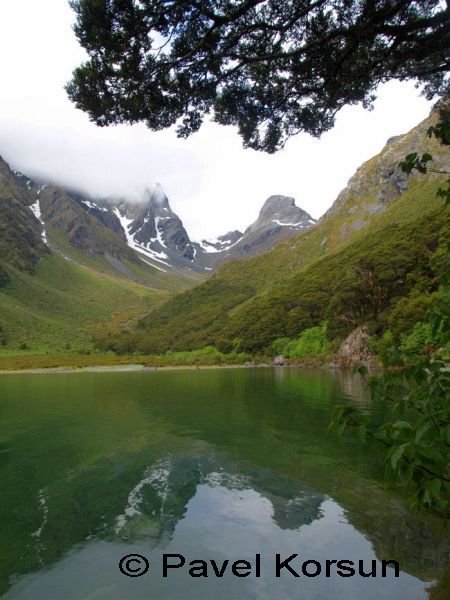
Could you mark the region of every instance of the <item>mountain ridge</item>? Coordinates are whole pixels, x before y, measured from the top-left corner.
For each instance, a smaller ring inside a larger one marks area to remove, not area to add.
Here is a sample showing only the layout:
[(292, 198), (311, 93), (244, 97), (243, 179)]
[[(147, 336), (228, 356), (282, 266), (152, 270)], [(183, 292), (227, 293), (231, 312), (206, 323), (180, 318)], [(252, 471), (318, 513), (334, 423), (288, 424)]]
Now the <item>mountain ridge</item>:
[[(173, 269), (179, 274), (189, 276), (189, 271), (206, 274), (216, 269), (221, 264), (230, 260), (262, 253), (299, 232), (314, 225), (317, 221), (296, 205), (293, 198), (279, 195), (269, 197), (262, 206), (257, 219), (242, 232), (234, 230), (211, 240), (192, 241), (178, 215), (172, 210), (167, 196), (159, 183), (151, 189), (146, 189), (139, 200), (116, 197), (97, 198), (76, 190), (67, 188), (54, 182), (48, 183), (39, 178), (34, 180), (18, 171), (11, 171), (26, 187), (29, 193), (34, 196), (32, 207), (45, 232), (47, 219), (50, 226), (62, 230), (67, 237), (70, 245), (86, 253), (112, 255), (116, 260), (124, 256), (133, 261), (136, 257), (121, 246), (124, 242), (144, 262), (162, 272)], [(104, 227), (120, 238), (120, 242), (111, 237), (88, 218), (92, 217)], [(78, 224), (74, 218), (76, 212)]]
[[(140, 204), (121, 199), (93, 199), (83, 194), (33, 180), (0, 162), (0, 228), (5, 233), (0, 240), (0, 342), (19, 347), (21, 337), (28, 346), (37, 342), (28, 331), (45, 332), (52, 319), (48, 298), (55, 297), (70, 303), (70, 294), (77, 294), (74, 282), (82, 280), (88, 304), (77, 301), (72, 323), (82, 324), (84, 344), (90, 338), (85, 324), (96, 324), (95, 341), (100, 348), (148, 353), (196, 349), (213, 344), (222, 350), (267, 351), (275, 336), (295, 337), (302, 329), (328, 321), (331, 334), (337, 339), (363, 318), (376, 330), (388, 326), (400, 300), (413, 305), (412, 294), (420, 297), (420, 311), (432, 300), (441, 241), (449, 222), (435, 195), (443, 176), (418, 174), (406, 180), (397, 165), (410, 152), (431, 152), (438, 167), (450, 168), (449, 150), (427, 136), (427, 129), (438, 120), (435, 112), (408, 133), (390, 138), (381, 152), (361, 165), (333, 205), (317, 223), (287, 196), (272, 196), (266, 200), (255, 222), (243, 232), (235, 230), (212, 241), (192, 242), (162, 189), (150, 190)], [(373, 302), (360, 283), (379, 281), (387, 288), (375, 317), (369, 315)], [(53, 339), (60, 345), (59, 332), (66, 331), (63, 303), (52, 311), (59, 316)], [(358, 306), (361, 315), (348, 313), (348, 306)], [(63, 294), (60, 289), (65, 277), (69, 283)], [(218, 270), (203, 284), (207, 271)], [(120, 297), (120, 312), (112, 299)], [(111, 285), (111, 299), (107, 297), (107, 285)], [(39, 311), (33, 304), (39, 297)]]
[[(433, 252), (442, 252), (440, 240), (449, 226), (448, 213), (435, 195), (444, 176), (435, 174), (415, 175), (406, 181), (399, 170), (399, 164), (409, 152), (431, 152), (439, 166), (450, 167), (449, 150), (427, 136), (427, 130), (438, 118), (434, 111), (430, 116), (412, 130), (389, 141), (379, 154), (362, 164), (333, 205), (314, 227), (258, 256), (224, 264), (209, 280), (197, 287), (173, 298), (141, 320), (139, 328), (123, 337), (127, 346), (150, 353), (196, 349), (213, 344), (223, 351), (267, 351), (276, 336), (296, 337), (303, 329), (328, 320), (333, 339), (339, 339), (360, 322), (371, 322), (374, 330), (381, 331), (391, 323), (389, 315), (395, 312), (397, 304), (403, 298), (414, 306), (413, 295), (421, 297), (419, 314), (431, 300), (438, 262)], [(361, 285), (365, 281), (380, 281), (385, 288), (380, 306), (376, 308)], [(120, 349), (120, 339), (98, 340), (105, 347)], [(362, 315), (348, 314), (347, 306), (358, 306)], [(370, 310), (376, 311), (376, 316), (370, 316)]]
[[(95, 199), (83, 193), (29, 177), (0, 160), (0, 303), (0, 344), (10, 348), (33, 348), (40, 351), (45, 347), (65, 348), (73, 326), (73, 347), (84, 348), (91, 346), (89, 328), (105, 321), (105, 328), (112, 331), (127, 327), (150, 308), (159, 304), (171, 294), (200, 283), (218, 263), (217, 257), (228, 260), (230, 247), (244, 237), (240, 232), (230, 232), (228, 241), (215, 256), (199, 250), (196, 242), (191, 242), (180, 219), (172, 210), (165, 194), (161, 188), (147, 190), (141, 202), (129, 202), (122, 198)], [(78, 281), (85, 300), (79, 298), (74, 284)], [(62, 292), (59, 287), (65, 279), (68, 283)], [(113, 299), (121, 299), (117, 308), (112, 303)], [(207, 257), (202, 264), (198, 259), (203, 254)], [(111, 286), (110, 299), (106, 292), (107, 286)]]

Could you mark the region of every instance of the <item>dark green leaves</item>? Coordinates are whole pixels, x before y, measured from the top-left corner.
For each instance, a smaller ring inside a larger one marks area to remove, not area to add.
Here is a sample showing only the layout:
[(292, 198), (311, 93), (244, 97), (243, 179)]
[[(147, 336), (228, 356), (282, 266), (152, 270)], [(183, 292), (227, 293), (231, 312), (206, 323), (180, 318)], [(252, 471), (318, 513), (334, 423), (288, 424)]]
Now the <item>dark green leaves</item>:
[(416, 153), (411, 153), (406, 156), (404, 161), (400, 163), (400, 167), (404, 173), (409, 174), (415, 169), (419, 171), (420, 173), (425, 174), (427, 173), (427, 164), (432, 160), (432, 156), (428, 153), (424, 153), (421, 157)]
[[(427, 97), (444, 93), (448, 79), (448, 39), (445, 28), (447, 13), (437, 0), (410, 0), (406, 2), (330, 0), (316, 1), (226, 0), (70, 0), (77, 16), (75, 33), (89, 55), (89, 61), (77, 68), (67, 90), (72, 101), (100, 125), (115, 123), (143, 121), (154, 130), (179, 124), (179, 135), (185, 136), (197, 130), (205, 114), (211, 112), (219, 123), (237, 126), (246, 146), (272, 153), (281, 148), (289, 137), (302, 130), (316, 136), (332, 128), (337, 111), (345, 105), (359, 103), (370, 108), (378, 83), (391, 79), (417, 79), (425, 84)], [(437, 133), (448, 140), (448, 131), (442, 129)]]

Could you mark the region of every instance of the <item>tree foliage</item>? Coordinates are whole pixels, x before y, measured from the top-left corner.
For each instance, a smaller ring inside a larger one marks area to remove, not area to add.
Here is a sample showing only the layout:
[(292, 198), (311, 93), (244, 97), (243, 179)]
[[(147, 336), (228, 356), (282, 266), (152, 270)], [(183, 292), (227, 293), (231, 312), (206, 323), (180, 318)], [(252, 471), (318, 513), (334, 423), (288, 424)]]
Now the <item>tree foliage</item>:
[(143, 121), (155, 131), (178, 123), (178, 135), (185, 137), (199, 129), (206, 114), (211, 113), (218, 123), (237, 126), (246, 146), (270, 152), (278, 150), (289, 137), (302, 130), (317, 136), (333, 127), (335, 114), (343, 105), (359, 103), (370, 108), (377, 84), (392, 79), (414, 79), (423, 84), (427, 98), (442, 94), (447, 84), (450, 61), (450, 1), (430, 0), (211, 0), (70, 0), (78, 18), (75, 28), (78, 39), (89, 55), (89, 60), (77, 68), (67, 88), (69, 97), (99, 125)]
[[(377, 402), (382, 401), (389, 407), (390, 415), (381, 426), (377, 425), (372, 413), (362, 411), (352, 403), (336, 409), (330, 428), (340, 436), (347, 426), (356, 427), (361, 437), (370, 437), (377, 440), (384, 446), (387, 476), (413, 489), (413, 507), (417, 509), (425, 507), (442, 516), (450, 517), (450, 374), (444, 370), (445, 363), (428, 357), (423, 357), (394, 370), (386, 370), (383, 376), (370, 378), (369, 383), (372, 399)], [(359, 372), (366, 376), (366, 368), (360, 368)]]

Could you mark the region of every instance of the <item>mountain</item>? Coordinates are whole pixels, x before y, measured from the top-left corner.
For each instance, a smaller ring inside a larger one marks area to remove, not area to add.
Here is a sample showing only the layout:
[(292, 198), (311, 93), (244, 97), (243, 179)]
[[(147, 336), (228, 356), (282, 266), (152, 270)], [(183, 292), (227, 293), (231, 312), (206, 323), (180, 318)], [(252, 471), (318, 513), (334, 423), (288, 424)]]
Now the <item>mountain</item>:
[(89, 198), (58, 186), (34, 181), (22, 173), (12, 170), (4, 160), (0, 160), (0, 344), (10, 349), (39, 352), (58, 351), (88, 351), (92, 349), (91, 328), (107, 322), (125, 327), (175, 292), (191, 286), (202, 280), (202, 276), (192, 270), (171, 266), (163, 267), (129, 245), (127, 235), (121, 224), (122, 216), (114, 214), (117, 208), (103, 202), (93, 203)]
[(221, 264), (232, 259), (256, 255), (268, 250), (281, 242), (310, 227), (316, 223), (309, 214), (296, 206), (293, 198), (282, 196), (272, 196), (264, 203), (257, 220), (242, 233), (236, 230), (227, 233), (212, 240), (191, 241), (180, 218), (172, 211), (168, 199), (161, 186), (157, 185), (153, 190), (147, 190), (139, 201), (131, 201), (121, 198), (96, 199), (77, 196), (84, 209), (101, 221), (104, 225), (118, 233), (128, 245), (140, 255), (141, 259), (149, 260), (154, 267), (162, 269), (173, 268), (183, 271), (192, 271), (202, 273), (216, 269)]
[(300, 228), (312, 226), (313, 220), (289, 198), (273, 197), (266, 202), (257, 221), (242, 234), (236, 231), (222, 236), (215, 242), (192, 243), (181, 220), (172, 210), (166, 195), (160, 186), (147, 190), (139, 201), (122, 198), (95, 198), (50, 182), (34, 180), (21, 172), (13, 170), (0, 158), (0, 343), (10, 348), (34, 349), (71, 347), (80, 348), (90, 347), (90, 328), (106, 321), (111, 323), (98, 329), (114, 331), (115, 326), (129, 328), (134, 320), (172, 294), (202, 282), (207, 274), (221, 263), (236, 257), (259, 253), (296, 232)]
[(197, 250), (196, 261), (207, 268), (215, 268), (220, 264), (229, 260), (257, 255), (274, 247), (278, 244), (313, 226), (317, 221), (310, 216), (307, 212), (296, 206), (294, 198), (279, 195), (275, 195), (268, 198), (262, 207), (257, 220), (242, 233), (236, 230), (232, 231), (213, 240), (203, 240), (195, 245)]
[(442, 174), (431, 172), (426, 175), (417, 174), (407, 180), (397, 167), (406, 154), (430, 152), (435, 158), (436, 170), (450, 170), (450, 149), (427, 136), (427, 129), (438, 120), (434, 110), (428, 118), (408, 133), (389, 140), (380, 153), (362, 165), (319, 223), (263, 254), (226, 263), (205, 283), (173, 298), (141, 320), (137, 329), (121, 338), (102, 338), (99, 343), (119, 350), (124, 339), (127, 346), (150, 353), (194, 349), (213, 344), (222, 350), (266, 351), (277, 337), (295, 338), (305, 329), (327, 321), (329, 337), (337, 343), (359, 324), (366, 324), (372, 333), (381, 333), (389, 328), (399, 335), (421, 318), (437, 293), (437, 282), (450, 221), (448, 211), (436, 194), (444, 178)]
[[(297, 337), (302, 330), (326, 322), (332, 342), (337, 343), (358, 324), (364, 324), (377, 334), (389, 329), (399, 336), (413, 322), (419, 320), (435, 297), (445, 234), (449, 226), (448, 214), (435, 194), (444, 176), (436, 172), (450, 169), (449, 149), (427, 135), (427, 130), (437, 119), (436, 112), (407, 134), (391, 138), (379, 154), (361, 165), (328, 212), (317, 223), (289, 197), (272, 196), (264, 204), (256, 221), (242, 233), (235, 230), (210, 241), (192, 242), (160, 186), (146, 192), (138, 203), (124, 198), (94, 198), (60, 186), (31, 179), (0, 162), (0, 343), (8, 348), (38, 351), (92, 348), (92, 334), (101, 348), (152, 353), (196, 349), (213, 344), (222, 350), (267, 351), (276, 337)], [(397, 167), (407, 153), (428, 151), (434, 156), (434, 172), (406, 178)], [(206, 282), (204, 275), (218, 268)]]
[(197, 268), (194, 258), (195, 250), (180, 218), (172, 211), (167, 197), (159, 185), (153, 191), (147, 190), (140, 202), (131, 202), (121, 199), (117, 200), (113, 199), (108, 201), (118, 219), (126, 235), (128, 245), (152, 260), (166, 266), (174, 266), (187, 269)]
[(296, 206), (293, 198), (282, 196), (272, 196), (264, 203), (257, 220), (242, 233), (238, 231), (229, 232), (213, 240), (191, 241), (181, 220), (170, 206), (168, 198), (159, 184), (152, 189), (147, 189), (138, 201), (120, 197), (95, 198), (56, 185), (44, 183), (40, 185), (21, 173), (14, 174), (34, 200), (28, 199), (43, 231), (53, 231), (48, 242), (70, 259), (73, 248), (91, 257), (102, 256), (111, 267), (132, 279), (137, 279), (122, 262), (126, 260), (136, 263), (142, 262), (161, 272), (173, 272), (188, 279), (196, 278), (195, 273), (205, 273), (215, 269), (222, 263), (228, 260), (260, 254), (301, 231), (314, 225), (316, 221), (307, 213)]

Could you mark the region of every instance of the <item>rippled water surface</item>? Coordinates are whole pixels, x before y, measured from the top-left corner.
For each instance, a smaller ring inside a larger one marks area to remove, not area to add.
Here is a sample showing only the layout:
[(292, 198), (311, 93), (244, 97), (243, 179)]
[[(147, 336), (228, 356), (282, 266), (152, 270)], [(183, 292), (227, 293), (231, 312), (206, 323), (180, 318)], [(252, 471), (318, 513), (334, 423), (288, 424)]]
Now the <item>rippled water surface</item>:
[[(412, 516), (400, 494), (383, 486), (383, 467), (376, 449), (349, 435), (339, 443), (325, 433), (334, 406), (343, 400), (368, 403), (360, 381), (338, 372), (308, 371), (279, 368), (0, 376), (0, 596), (10, 599), (38, 600), (243, 599), (402, 599), (427, 598), (426, 588), (448, 561), (448, 533), (432, 521)], [(325, 570), (326, 559), (363, 561), (368, 573), (376, 560), (376, 577), (340, 577), (333, 566), (327, 578)], [(150, 570), (140, 578), (122, 575), (117, 564), (127, 554), (141, 554), (149, 560)], [(187, 564), (162, 576), (163, 554), (183, 554)], [(284, 568), (280, 578), (275, 577), (276, 554), (283, 559), (295, 553), (299, 556), (290, 563), (301, 575), (296, 578)], [(243, 579), (232, 575), (231, 562), (240, 559), (251, 563), (251, 573)], [(188, 561), (207, 560), (208, 577), (190, 577)], [(302, 561), (316, 560), (324, 568), (318, 577), (306, 577), (301, 571)], [(402, 571), (398, 579), (391, 568), (381, 577), (381, 560), (397, 560)], [(222, 577), (215, 577), (210, 560), (221, 566), (226, 559), (230, 561)], [(260, 554), (260, 577), (256, 572), (256, 554)]]

